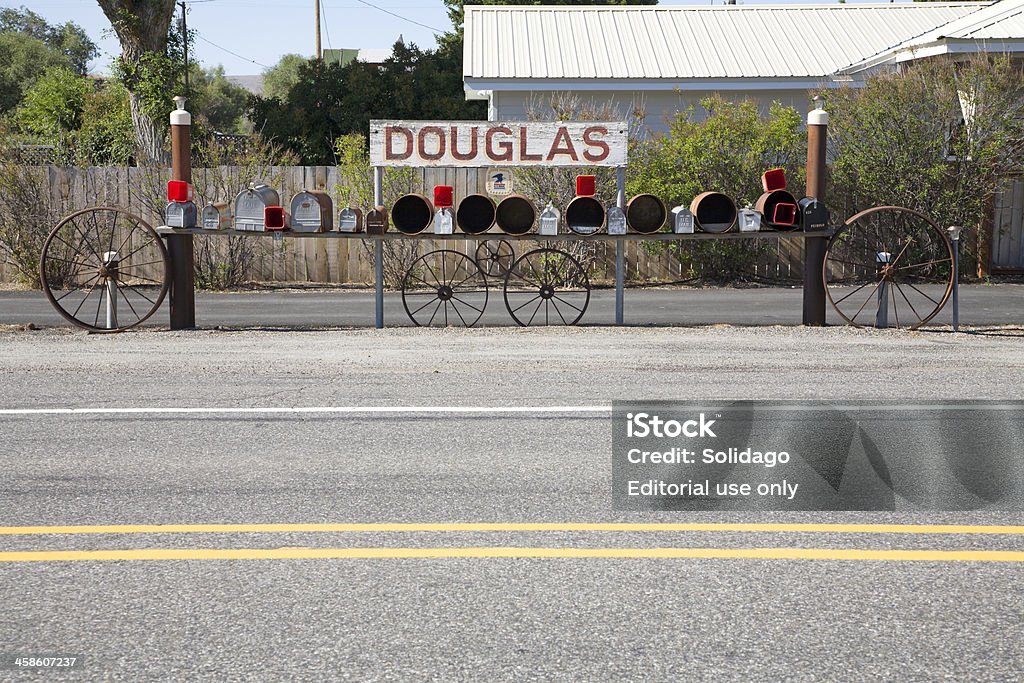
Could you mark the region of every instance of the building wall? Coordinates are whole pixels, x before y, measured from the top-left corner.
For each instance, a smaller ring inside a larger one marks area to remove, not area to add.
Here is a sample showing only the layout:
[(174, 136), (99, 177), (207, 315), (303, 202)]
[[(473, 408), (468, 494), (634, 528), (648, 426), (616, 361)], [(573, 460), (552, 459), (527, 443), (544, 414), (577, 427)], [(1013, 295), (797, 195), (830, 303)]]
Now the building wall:
[[(645, 122), (653, 133), (665, 132), (673, 116), (692, 107), (697, 120), (701, 120), (707, 115), (699, 103), (716, 91), (596, 91), (580, 90), (571, 92), (585, 106), (593, 104), (600, 107), (610, 103), (621, 117), (629, 117), (635, 111), (645, 111)], [(531, 112), (541, 112), (543, 118), (548, 118), (552, 93), (547, 91), (493, 91), (489, 112), (490, 120), (525, 120), (531, 118)], [(733, 101), (748, 99), (756, 101), (764, 114), (774, 100), (801, 112), (810, 110), (813, 93), (806, 90), (776, 90), (742, 91), (720, 91), (726, 99)]]

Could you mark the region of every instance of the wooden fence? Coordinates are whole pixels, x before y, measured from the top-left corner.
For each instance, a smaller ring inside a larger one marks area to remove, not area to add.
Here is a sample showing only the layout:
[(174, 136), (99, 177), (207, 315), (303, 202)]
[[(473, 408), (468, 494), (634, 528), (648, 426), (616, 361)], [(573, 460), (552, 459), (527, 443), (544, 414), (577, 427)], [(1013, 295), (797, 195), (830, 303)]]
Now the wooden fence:
[[(109, 205), (123, 207), (154, 225), (162, 224), (162, 217), (158, 212), (170, 170), (120, 167), (96, 167), (82, 168), (49, 166), (39, 168), (45, 174), (46, 198), (63, 216), (81, 208)], [(369, 251), (362, 241), (293, 239), (278, 241), (261, 238), (250, 278), (255, 281), (345, 283), (367, 283), (372, 281), (373, 269)], [(234, 192), (254, 181), (266, 182), (279, 191), (283, 202), (287, 204), (293, 194), (303, 189), (322, 189), (335, 198), (335, 209), (340, 208), (337, 198), (338, 172), (336, 167), (273, 167), (265, 169), (259, 178), (243, 177), (244, 169), (233, 167), (192, 170), (196, 189), (228, 188), (206, 198), (231, 201)], [(745, 275), (764, 282), (797, 282), (802, 277), (803, 239), (759, 241), (765, 248)], [(627, 280), (635, 282), (678, 282), (688, 278), (680, 259), (666, 248), (653, 254), (644, 243), (627, 242)], [(485, 191), (486, 169), (420, 169), (415, 182), (420, 192), (438, 185), (452, 185), (457, 198)], [(592, 265), (591, 277), (597, 282), (613, 279), (614, 247), (609, 241), (596, 240), (585, 249)], [(471, 252), (477, 243), (450, 239), (425, 241), (417, 248), (420, 254), (442, 247)], [(14, 268), (0, 256), (0, 283), (14, 278)]]

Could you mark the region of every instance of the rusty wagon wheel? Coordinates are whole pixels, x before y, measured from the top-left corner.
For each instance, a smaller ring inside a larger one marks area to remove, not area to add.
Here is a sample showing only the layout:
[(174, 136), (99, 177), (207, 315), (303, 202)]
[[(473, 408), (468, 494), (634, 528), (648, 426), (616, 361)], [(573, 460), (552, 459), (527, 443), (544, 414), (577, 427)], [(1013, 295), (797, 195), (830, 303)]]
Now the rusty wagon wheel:
[(947, 235), (924, 214), (903, 207), (880, 206), (865, 210), (849, 218), (830, 239), (823, 268), (823, 278), (829, 301), (843, 320), (852, 325), (915, 329), (927, 323), (940, 311), (950, 296), (953, 286), (953, 249)]
[(55, 226), (44, 243), (40, 261), (40, 277), (44, 293), (60, 315), (73, 324), (93, 332), (118, 332), (137, 326), (153, 315), (164, 300), (170, 283), (170, 261), (162, 240), (153, 228), (144, 221), (119, 208), (103, 207), (82, 210), (68, 216)]
[(503, 280), (515, 259), (515, 251), (509, 240), (497, 239), (495, 240), (484, 240), (478, 245), (476, 253), (476, 262), (489, 279)]
[(441, 326), (458, 325), (470, 327), (479, 322), (486, 306), (488, 295), (486, 279), (483, 271), (475, 260), (463, 253), (451, 250), (438, 250), (427, 253), (415, 260), (405, 274), (401, 288), (403, 305), (412, 322), (418, 326)]
[(505, 278), (504, 297), (508, 311), (517, 324), (526, 327), (534, 324), (553, 325), (576, 325), (583, 316), (590, 300), (590, 282), (585, 270), (577, 259), (564, 251), (548, 248), (541, 248), (528, 252), (517, 259), (509, 270)]

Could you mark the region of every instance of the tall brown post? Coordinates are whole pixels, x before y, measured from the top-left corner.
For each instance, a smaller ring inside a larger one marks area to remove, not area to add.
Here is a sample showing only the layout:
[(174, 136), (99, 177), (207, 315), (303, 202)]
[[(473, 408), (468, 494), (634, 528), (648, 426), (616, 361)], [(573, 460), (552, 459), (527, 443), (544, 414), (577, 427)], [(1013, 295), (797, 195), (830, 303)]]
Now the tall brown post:
[[(824, 262), (828, 239), (824, 237), (810, 237), (805, 240), (804, 281), (803, 292), (803, 325), (825, 326), (825, 288), (823, 278)], [(826, 163), (827, 131), (829, 116), (823, 108), (823, 99), (819, 96), (815, 96), (815, 109), (808, 113), (808, 153), (806, 167), (806, 193), (808, 197), (815, 198), (824, 205), (826, 201)]]
[[(170, 326), (172, 330), (195, 328), (195, 300), (194, 247), (192, 235), (172, 235), (167, 238), (167, 245), (171, 263), (170, 314)], [(176, 109), (171, 112), (170, 119), (172, 150), (172, 179), (192, 183), (191, 159), (191, 141), (190, 137), (191, 115), (184, 109), (185, 97), (178, 96), (174, 98)]]

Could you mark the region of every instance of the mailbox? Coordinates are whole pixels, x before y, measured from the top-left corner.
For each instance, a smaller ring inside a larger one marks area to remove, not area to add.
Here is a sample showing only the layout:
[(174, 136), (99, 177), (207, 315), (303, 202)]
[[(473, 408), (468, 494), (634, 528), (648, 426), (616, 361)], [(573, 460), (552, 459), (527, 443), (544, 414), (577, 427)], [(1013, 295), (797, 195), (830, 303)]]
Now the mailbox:
[(441, 185), (434, 188), (434, 206), (438, 208), (450, 208), (454, 206), (454, 192), (452, 186), (445, 186)]
[(766, 192), (760, 196), (755, 204), (755, 208), (763, 217), (766, 223), (775, 228), (787, 230), (793, 229), (796, 223), (797, 205), (796, 199), (788, 191), (781, 189)]
[(694, 218), (692, 213), (688, 207), (682, 206), (678, 206), (672, 209), (672, 223), (673, 233), (678, 234), (694, 234)]
[(762, 218), (762, 214), (753, 209), (748, 205), (739, 211), (739, 226), (740, 232), (756, 232), (760, 230)]
[(576, 196), (585, 197), (592, 197), (596, 195), (596, 176), (592, 175), (578, 175), (576, 178)]
[(291, 229), (296, 232), (309, 233), (327, 232), (333, 229), (333, 202), (327, 193), (320, 191), (309, 191), (303, 190), (295, 195), (292, 199), (290, 207), (291, 221)]
[(280, 198), (278, 192), (266, 185), (256, 185), (239, 193), (235, 200), (234, 209), (234, 225), (236, 230), (243, 231), (265, 231), (265, 209), (270, 206), (280, 206)]
[[(486, 232), (494, 225), (496, 217), (496, 206), (493, 200), (488, 196), (479, 194), (474, 194), (466, 197), (460, 202), (456, 214), (456, 223), (463, 232), (470, 234), (480, 234)], [(532, 217), (530, 223), (532, 224)]]
[(264, 210), (264, 222), (265, 230), (270, 231), (283, 231), (289, 229), (289, 218), (283, 207), (277, 206), (267, 206)]
[(389, 219), (386, 207), (378, 205), (366, 215), (366, 233), (373, 235), (381, 235), (386, 233), (389, 227)]
[(211, 203), (204, 207), (201, 213), (201, 227), (205, 229), (212, 230), (228, 229), (231, 225), (231, 216), (228, 205), (222, 201), (218, 203)]
[(607, 231), (609, 235), (623, 235), (627, 234), (627, 214), (619, 206), (614, 206), (608, 209), (606, 222), (607, 224)]
[(503, 232), (513, 235), (521, 235), (530, 232), (533, 228), (536, 218), (536, 210), (531, 200), (519, 195), (510, 195), (501, 200), (496, 209), (496, 223)]
[(637, 233), (650, 234), (660, 231), (666, 222), (668, 213), (665, 204), (656, 196), (652, 194), (640, 194), (635, 196), (627, 202), (626, 215), (628, 226)]
[(558, 234), (559, 221), (560, 217), (560, 212), (549, 202), (540, 217), (540, 224), (538, 232), (541, 235), (550, 236), (554, 236)]
[(732, 199), (722, 193), (714, 192), (705, 192), (696, 196), (691, 203), (690, 210), (694, 216), (696, 226), (701, 228), (704, 232), (719, 233), (728, 232), (737, 222), (737, 209)]
[(765, 193), (786, 189), (786, 185), (785, 170), (781, 168), (778, 168), (769, 170), (762, 174), (762, 186)]
[(182, 228), (196, 228), (198, 223), (198, 212), (195, 203), (190, 201), (184, 202), (170, 202), (166, 208), (166, 222), (169, 227)]
[[(584, 235), (591, 235), (596, 233), (604, 227), (606, 218), (606, 210), (599, 200), (592, 196), (576, 196), (568, 205), (565, 210), (565, 223), (573, 233)], [(543, 232), (543, 215), (542, 218), (542, 234), (549, 234)]]
[(194, 200), (192, 185), (188, 182), (176, 180), (172, 180), (167, 182), (167, 198), (168, 202), (188, 202)]
[(829, 221), (829, 213), (824, 204), (816, 199), (805, 197), (799, 201), (798, 206), (804, 232), (805, 231), (818, 231), (826, 229)]
[(417, 194), (407, 194), (397, 199), (391, 211), (391, 219), (396, 229), (405, 234), (412, 235), (422, 232), (430, 225), (434, 217), (434, 209), (432, 204), (425, 196)]
[(338, 232), (355, 233), (363, 232), (363, 214), (360, 209), (349, 207), (345, 207), (339, 213), (338, 228)]
[(450, 207), (437, 208), (434, 219), (434, 234), (447, 235), (453, 234), (453, 230), (455, 218), (453, 211)]

